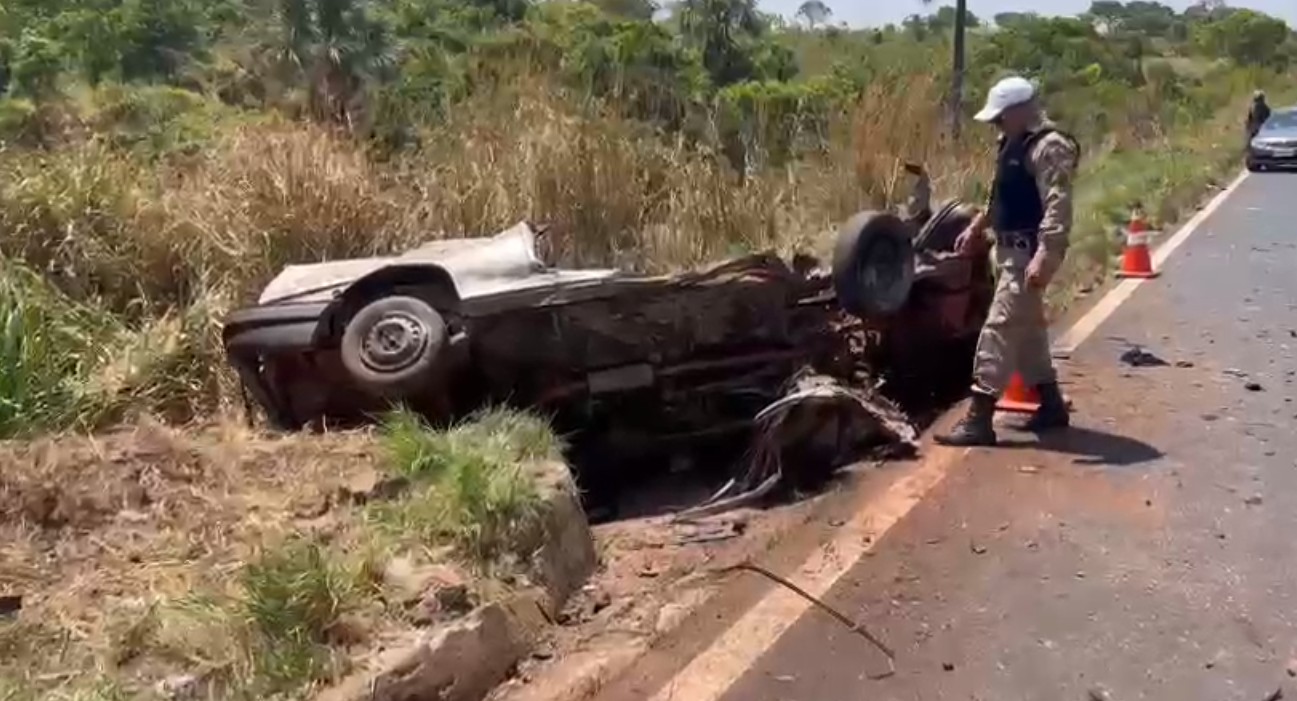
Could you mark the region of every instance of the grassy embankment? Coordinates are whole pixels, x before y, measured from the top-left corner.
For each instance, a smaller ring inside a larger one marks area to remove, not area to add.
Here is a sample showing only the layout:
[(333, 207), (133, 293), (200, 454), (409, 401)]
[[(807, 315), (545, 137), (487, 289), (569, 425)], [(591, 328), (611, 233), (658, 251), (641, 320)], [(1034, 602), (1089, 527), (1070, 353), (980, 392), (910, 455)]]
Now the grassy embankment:
[(7, 701), (184, 698), (242, 699), (299, 698), (318, 683), (344, 675), (365, 651), (412, 628), (453, 620), (474, 606), (525, 584), (537, 531), (543, 532), (544, 504), (536, 479), (561, 458), (559, 446), (544, 421), (510, 412), (490, 412), (457, 428), (434, 433), (409, 414), (391, 416), (375, 442), (363, 433), (269, 439), (234, 427), (193, 434), (155, 424), (100, 438), (13, 442), (0, 448), (0, 592), (23, 597), (23, 607), (14, 618), (0, 618), (0, 699)]

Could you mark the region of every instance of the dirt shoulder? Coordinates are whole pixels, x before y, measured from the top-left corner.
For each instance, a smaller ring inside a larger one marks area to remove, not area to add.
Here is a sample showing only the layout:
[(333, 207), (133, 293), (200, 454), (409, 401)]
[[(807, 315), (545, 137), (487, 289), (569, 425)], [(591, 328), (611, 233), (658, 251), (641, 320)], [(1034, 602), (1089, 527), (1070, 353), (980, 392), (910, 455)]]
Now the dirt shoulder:
[[(461, 620), (481, 605), (535, 590), (541, 609), (555, 609), (588, 573), (563, 570), (572, 551), (593, 550), (571, 481), (542, 428), (502, 414), (456, 434), (390, 425), (376, 432), (271, 437), (226, 424), (187, 432), (148, 423), (99, 437), (63, 437), (0, 445), (0, 599), (0, 698), (300, 698), (367, 666), (369, 654)], [(550, 494), (559, 494), (580, 519), (575, 545), (554, 532)], [(563, 544), (567, 556), (545, 551), (549, 542)]]

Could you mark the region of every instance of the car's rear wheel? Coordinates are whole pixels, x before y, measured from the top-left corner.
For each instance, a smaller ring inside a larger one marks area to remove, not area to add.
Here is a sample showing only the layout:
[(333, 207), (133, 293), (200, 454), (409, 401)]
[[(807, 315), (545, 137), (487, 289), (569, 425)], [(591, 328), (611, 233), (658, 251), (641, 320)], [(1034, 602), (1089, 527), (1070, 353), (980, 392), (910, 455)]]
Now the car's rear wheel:
[(890, 315), (900, 310), (907, 301), (914, 278), (914, 246), (911, 235), (911, 227), (895, 215), (875, 212), (862, 212), (849, 220), (839, 231), (833, 258), (833, 282), (840, 306), (849, 313), (860, 318)]
[(346, 324), (340, 347), (342, 363), (357, 385), (370, 394), (394, 400), (414, 398), (429, 388), (447, 340), (447, 326), (442, 316), (425, 300), (406, 296), (387, 296), (371, 301), (357, 311)]

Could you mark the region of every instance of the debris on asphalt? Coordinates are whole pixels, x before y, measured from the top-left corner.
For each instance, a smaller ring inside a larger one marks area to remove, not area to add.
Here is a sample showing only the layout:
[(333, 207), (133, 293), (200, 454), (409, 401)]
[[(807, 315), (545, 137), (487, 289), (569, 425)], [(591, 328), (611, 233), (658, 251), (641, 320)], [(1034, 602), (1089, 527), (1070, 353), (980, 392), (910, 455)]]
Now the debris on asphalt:
[(705, 524), (700, 528), (683, 533), (676, 540), (677, 544), (682, 545), (712, 543), (727, 540), (742, 536), (746, 531), (747, 525), (746, 521), (738, 520), (731, 520), (718, 523)]
[(1254, 495), (1245, 499), (1245, 504), (1249, 506), (1260, 506), (1263, 502), (1263, 496), (1259, 495)]
[(851, 454), (855, 448), (871, 440), (913, 452), (918, 448), (918, 433), (905, 414), (893, 403), (873, 388), (848, 386), (831, 377), (803, 369), (794, 376), (782, 397), (759, 412), (754, 419), (755, 436), (743, 474), (732, 479), (704, 503), (676, 515), (677, 520), (701, 518), (753, 505), (774, 492), (784, 478), (785, 459), (794, 445), (818, 454), (830, 454), (838, 458)]
[(1264, 387), (1260, 383), (1254, 382), (1249, 382), (1245, 384), (1245, 390), (1252, 392), (1260, 392), (1264, 390)]
[(1133, 367), (1164, 367), (1170, 364), (1165, 360), (1145, 350), (1141, 346), (1134, 345), (1120, 355), (1120, 361)]
[(1282, 686), (1270, 694), (1265, 697), (1264, 701), (1278, 701), (1283, 698), (1283, 693)]
[(944, 671), (949, 672), (955, 670), (955, 664), (948, 662), (943, 662), (942, 667)]
[(1297, 659), (1292, 659), (1294, 660), (1290, 660), (1287, 666), (1286, 671), (1289, 677), (1297, 678)]
[(1023, 465), (1018, 468), (1018, 472), (1024, 474), (1037, 474), (1041, 472), (1041, 468), (1036, 465)]
[(1093, 687), (1087, 691), (1088, 701), (1112, 701), (1110, 694), (1105, 690), (1099, 687)]
[(21, 595), (6, 595), (0, 597), (0, 616), (11, 616), (19, 612), (22, 608), (23, 604), (23, 600)]
[(1175, 363), (1175, 367), (1181, 369), (1187, 369), (1194, 368), (1196, 364), (1191, 361), (1182, 360)]
[(1234, 368), (1228, 368), (1224, 370), (1223, 369), (1222, 374), (1228, 375), (1240, 379), (1245, 379), (1249, 376), (1247, 373), (1241, 370)]
[(980, 555), (987, 553), (987, 547), (974, 541), (970, 541), (970, 551), (975, 554)]
[(857, 634), (883, 653), (887, 661), (888, 667), (887, 671), (879, 674), (866, 674), (869, 680), (880, 680), (894, 676), (896, 672), (895, 663), (895, 652), (885, 643), (871, 632), (861, 623), (854, 621), (846, 615), (784, 578), (760, 566), (745, 562), (719, 571), (723, 574), (736, 571), (749, 571), (760, 575), (791, 591), (828, 614), (843, 625), (851, 632)]

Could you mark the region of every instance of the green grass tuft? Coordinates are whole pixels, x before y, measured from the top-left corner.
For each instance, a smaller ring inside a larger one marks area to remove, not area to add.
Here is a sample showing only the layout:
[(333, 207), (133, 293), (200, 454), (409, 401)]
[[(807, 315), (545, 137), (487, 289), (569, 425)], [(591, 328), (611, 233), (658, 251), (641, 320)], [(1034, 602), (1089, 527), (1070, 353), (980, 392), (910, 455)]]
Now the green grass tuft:
[(245, 567), (242, 578), (245, 591), (244, 606), (252, 628), (259, 638), (255, 646), (255, 668), (271, 685), (272, 691), (295, 687), (303, 682), (320, 678), (329, 668), (331, 661), (327, 640), (328, 631), (354, 602), (359, 591), (356, 576), (329, 559), (328, 553), (315, 543), (302, 540), (292, 540), (262, 554), (260, 558)]
[(467, 555), (483, 563), (506, 553), (534, 523), (541, 504), (532, 463), (561, 459), (561, 443), (545, 421), (529, 414), (503, 409), (489, 409), (446, 431), (433, 430), (414, 413), (402, 409), (389, 415), (383, 422), (382, 443), (392, 470), (416, 481), (412, 494), (399, 502), (375, 506), (370, 513), (381, 528), (389, 533), (424, 542), (450, 541)]

